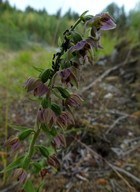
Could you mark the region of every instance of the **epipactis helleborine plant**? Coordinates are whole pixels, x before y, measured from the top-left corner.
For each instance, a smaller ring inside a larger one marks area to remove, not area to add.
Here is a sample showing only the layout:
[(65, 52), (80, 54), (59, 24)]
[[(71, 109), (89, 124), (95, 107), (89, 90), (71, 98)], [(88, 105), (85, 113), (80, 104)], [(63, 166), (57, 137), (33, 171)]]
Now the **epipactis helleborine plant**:
[[(28, 182), (28, 173), (30, 166), (33, 173), (39, 173), (43, 176), (49, 172), (53, 168), (57, 169), (60, 164), (57, 158), (57, 150), (61, 147), (66, 147), (66, 141), (63, 132), (68, 128), (66, 127), (71, 126), (75, 124), (73, 113), (73, 109), (81, 104), (82, 100), (80, 96), (74, 93), (70, 93), (67, 89), (71, 86), (78, 88), (79, 79), (81, 66), (89, 63), (93, 65), (94, 57), (93, 51), (104, 48), (100, 45), (101, 31), (114, 29), (116, 25), (111, 17), (108, 13), (102, 13), (94, 16), (90, 15), (86, 15), (87, 11), (85, 11), (71, 28), (66, 30), (63, 34), (63, 40), (59, 46), (61, 50), (53, 55), (52, 64), (52, 68), (43, 70), (39, 68), (36, 68), (40, 73), (38, 77), (39, 78), (31, 77), (26, 81), (24, 85), (27, 92), (33, 92), (33, 95), (39, 99), (40, 103), (40, 108), (39, 108), (34, 128), (26, 128), (14, 126), (20, 131), (17, 136), (13, 136), (7, 141), (6, 145), (11, 147), (12, 151), (20, 151), (21, 142), (29, 137), (30, 139), (28, 150), (24, 155), (20, 157), (17, 154), (17, 158), (1, 172), (8, 172), (13, 170), (12, 176), (17, 179), (21, 183), (23, 183), (25, 189)], [(36, 141), (39, 136), (41, 132), (44, 132), (48, 139), (47, 144), (36, 144)], [(84, 25), (82, 34), (76, 32), (75, 29), (80, 24)], [(42, 158), (36, 160), (35, 156), (36, 152), (42, 154)], [(54, 95), (58, 101), (57, 103), (53, 102)], [(88, 31), (90, 33), (86, 35)]]

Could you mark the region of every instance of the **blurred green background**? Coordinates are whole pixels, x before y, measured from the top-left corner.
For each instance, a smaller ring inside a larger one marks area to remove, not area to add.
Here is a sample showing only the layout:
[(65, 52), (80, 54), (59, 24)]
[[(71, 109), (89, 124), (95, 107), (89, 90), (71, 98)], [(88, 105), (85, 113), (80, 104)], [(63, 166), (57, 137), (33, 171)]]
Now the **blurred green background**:
[[(8, 1), (1, 1), (0, 2), (0, 70), (0, 87), (2, 95), (5, 91), (5, 87), (14, 96), (22, 97), (23, 93), (23, 85), (25, 80), (30, 76), (35, 75), (35, 70), (33, 70), (33, 66), (46, 67), (51, 65), (52, 51), (54, 51), (57, 46), (58, 38), (62, 36), (63, 32), (68, 28), (75, 22), (79, 15), (75, 12), (70, 9), (63, 15), (61, 15), (61, 8), (54, 15), (49, 15), (45, 9), (41, 10), (36, 10), (30, 6), (26, 7), (25, 11), (21, 11), (16, 8), (11, 6)], [(119, 7), (116, 3), (111, 3), (102, 11), (108, 11), (116, 21), (117, 25), (116, 29), (107, 33), (103, 33), (102, 38), (101, 45), (104, 45), (104, 50), (98, 51), (98, 53), (95, 53), (95, 58), (101, 56), (111, 54), (112, 51), (115, 45), (125, 38), (134, 44), (140, 42), (140, 4), (137, 4), (135, 9), (131, 10), (128, 15), (125, 12), (124, 7)], [(111, 34), (111, 40), (109, 39)], [(81, 30), (79, 26), (79, 30)]]

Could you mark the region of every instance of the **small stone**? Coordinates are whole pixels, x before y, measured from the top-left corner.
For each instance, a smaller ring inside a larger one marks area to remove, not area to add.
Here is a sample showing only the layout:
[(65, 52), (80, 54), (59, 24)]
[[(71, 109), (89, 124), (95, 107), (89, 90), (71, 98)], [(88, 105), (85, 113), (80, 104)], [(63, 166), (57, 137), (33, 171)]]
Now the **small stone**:
[(110, 99), (114, 96), (113, 95), (112, 93), (109, 93), (105, 95), (104, 98), (105, 99)]
[(127, 172), (128, 171), (131, 171), (132, 168), (130, 167), (126, 167)]
[(120, 145), (121, 149), (125, 149), (126, 147), (126, 145), (124, 144), (122, 144)]
[(12, 115), (12, 118), (15, 118), (16, 116), (16, 114), (14, 112)]
[(130, 130), (128, 133), (128, 136), (133, 136), (133, 134)]
[(96, 95), (95, 92), (91, 92), (90, 95), (91, 97), (92, 95), (92, 97)]

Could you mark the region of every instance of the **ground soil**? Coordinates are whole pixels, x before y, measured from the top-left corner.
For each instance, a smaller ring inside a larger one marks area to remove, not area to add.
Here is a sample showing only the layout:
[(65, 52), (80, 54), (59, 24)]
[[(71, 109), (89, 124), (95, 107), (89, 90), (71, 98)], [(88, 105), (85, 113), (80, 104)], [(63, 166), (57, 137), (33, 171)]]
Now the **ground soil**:
[[(74, 113), (76, 123), (75, 127), (66, 132), (67, 144), (67, 148), (62, 150), (58, 155), (59, 160), (61, 165), (58, 171), (47, 175), (44, 179), (45, 183), (44, 191), (51, 192), (102, 192), (117, 192), (140, 191), (140, 155), (139, 157), (140, 149), (140, 82), (140, 56), (140, 47), (138, 46), (133, 47), (125, 42), (116, 46), (111, 56), (105, 57), (95, 62), (94, 66), (84, 66), (81, 76), (81, 81), (78, 93), (81, 95), (84, 100), (83, 105), (79, 108), (77, 108), (75, 114)], [(36, 103), (29, 101), (27, 96), (21, 101), (16, 101), (10, 104), (8, 120), (13, 124), (25, 126), (33, 126), (37, 107)], [(115, 70), (113, 70), (102, 79), (86, 90), (87, 87), (109, 69), (113, 68), (115, 66), (120, 66)], [(0, 183), (1, 188), (0, 192), (14, 192), (16, 187), (12, 188), (13, 182), (3, 187)], [(33, 177), (34, 185), (38, 184), (41, 180), (41, 176)], [(9, 126), (8, 135), (14, 134), (13, 130)], [(43, 142), (45, 138), (42, 134), (39, 141)], [(5, 139), (2, 136), (1, 143), (2, 145)], [(5, 114), (5, 109), (3, 106), (3, 114)], [(121, 170), (125, 170), (127, 172), (121, 172)], [(130, 175), (126, 173), (132, 173)], [(0, 166), (2, 167), (2, 162)]]

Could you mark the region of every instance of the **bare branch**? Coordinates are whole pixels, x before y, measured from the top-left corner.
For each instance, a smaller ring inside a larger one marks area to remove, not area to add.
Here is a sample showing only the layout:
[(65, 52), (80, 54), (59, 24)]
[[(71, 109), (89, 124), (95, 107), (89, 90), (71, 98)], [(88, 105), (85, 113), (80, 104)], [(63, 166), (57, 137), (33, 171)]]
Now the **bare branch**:
[(82, 89), (82, 93), (83, 93), (94, 86), (95, 85), (99, 82), (101, 81), (106, 77), (112, 72), (116, 70), (122, 66), (122, 62), (121, 64), (118, 64), (118, 65), (111, 68), (107, 70), (100, 76), (94, 81), (87, 86)]
[(106, 136), (119, 122), (128, 117), (128, 115), (123, 115), (125, 116), (122, 116), (115, 120), (113, 123), (105, 133)]

